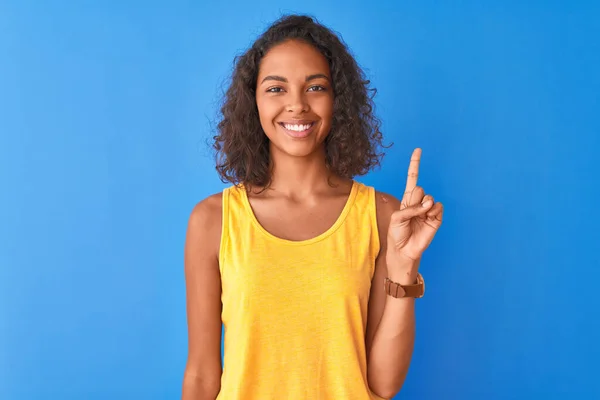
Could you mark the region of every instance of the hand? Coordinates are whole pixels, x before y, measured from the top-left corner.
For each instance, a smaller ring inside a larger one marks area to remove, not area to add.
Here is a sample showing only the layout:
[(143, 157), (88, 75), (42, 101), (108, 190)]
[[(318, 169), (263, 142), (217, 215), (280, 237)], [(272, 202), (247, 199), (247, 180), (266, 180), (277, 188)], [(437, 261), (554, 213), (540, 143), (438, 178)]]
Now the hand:
[(423, 189), (417, 185), (421, 153), (421, 149), (417, 148), (413, 152), (409, 167), (405, 191), (401, 203), (400, 210), (394, 212), (391, 217), (388, 233), (388, 249), (387, 256), (389, 265), (393, 265), (400, 260), (407, 260), (418, 261), (433, 239), (442, 222), (443, 210), (443, 203), (435, 203), (432, 195), (426, 195)]

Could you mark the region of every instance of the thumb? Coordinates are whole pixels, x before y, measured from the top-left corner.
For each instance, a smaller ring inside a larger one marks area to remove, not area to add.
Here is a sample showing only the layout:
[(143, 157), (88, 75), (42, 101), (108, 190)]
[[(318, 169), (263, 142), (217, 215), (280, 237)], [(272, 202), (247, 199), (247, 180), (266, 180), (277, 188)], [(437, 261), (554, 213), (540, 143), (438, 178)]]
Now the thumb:
[(433, 201), (429, 198), (425, 198), (423, 203), (419, 203), (415, 205), (400, 210), (393, 213), (391, 222), (394, 224), (400, 224), (405, 222), (415, 217), (420, 216), (426, 214), (430, 210), (433, 205)]

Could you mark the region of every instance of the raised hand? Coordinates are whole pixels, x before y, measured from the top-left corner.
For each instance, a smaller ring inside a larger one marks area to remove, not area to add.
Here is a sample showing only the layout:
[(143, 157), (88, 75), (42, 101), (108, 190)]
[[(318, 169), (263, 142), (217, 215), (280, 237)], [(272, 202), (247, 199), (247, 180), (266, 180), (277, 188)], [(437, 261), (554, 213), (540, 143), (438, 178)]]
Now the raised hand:
[(392, 268), (396, 261), (404, 259), (419, 260), (424, 250), (428, 247), (442, 223), (443, 209), (442, 203), (435, 203), (432, 195), (426, 195), (422, 187), (417, 186), (420, 160), (422, 152), (420, 148), (416, 148), (413, 152), (409, 165), (405, 191), (401, 203), (400, 210), (394, 212), (391, 217), (388, 233), (388, 250), (387, 254), (388, 268)]

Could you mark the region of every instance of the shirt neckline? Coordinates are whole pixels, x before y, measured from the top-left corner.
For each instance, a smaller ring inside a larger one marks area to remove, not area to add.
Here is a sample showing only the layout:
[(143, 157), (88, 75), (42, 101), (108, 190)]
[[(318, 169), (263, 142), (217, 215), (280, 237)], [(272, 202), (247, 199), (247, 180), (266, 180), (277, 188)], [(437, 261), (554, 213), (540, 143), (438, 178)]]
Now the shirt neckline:
[(287, 245), (298, 246), (311, 244), (322, 240), (328, 237), (336, 231), (343, 224), (353, 205), (358, 191), (358, 182), (352, 179), (352, 185), (350, 193), (340, 214), (331, 227), (330, 227), (324, 232), (314, 237), (303, 240), (294, 240), (284, 239), (274, 235), (265, 229), (258, 220), (250, 204), (246, 188), (242, 185), (240, 185), (241, 197), (246, 211), (250, 217), (253, 224), (262, 234), (271, 240)]

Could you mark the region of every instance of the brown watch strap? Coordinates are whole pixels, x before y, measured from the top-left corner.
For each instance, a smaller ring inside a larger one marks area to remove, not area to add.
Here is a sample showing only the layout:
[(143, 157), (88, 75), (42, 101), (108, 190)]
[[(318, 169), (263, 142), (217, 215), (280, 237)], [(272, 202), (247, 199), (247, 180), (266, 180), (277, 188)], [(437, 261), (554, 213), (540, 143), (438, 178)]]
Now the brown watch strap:
[(384, 280), (384, 284), (385, 292), (390, 296), (397, 298), (402, 298), (406, 297), (419, 298), (423, 297), (425, 289), (425, 286), (423, 278), (419, 272), (417, 278), (417, 283), (410, 285), (402, 285), (393, 281), (386, 277)]

